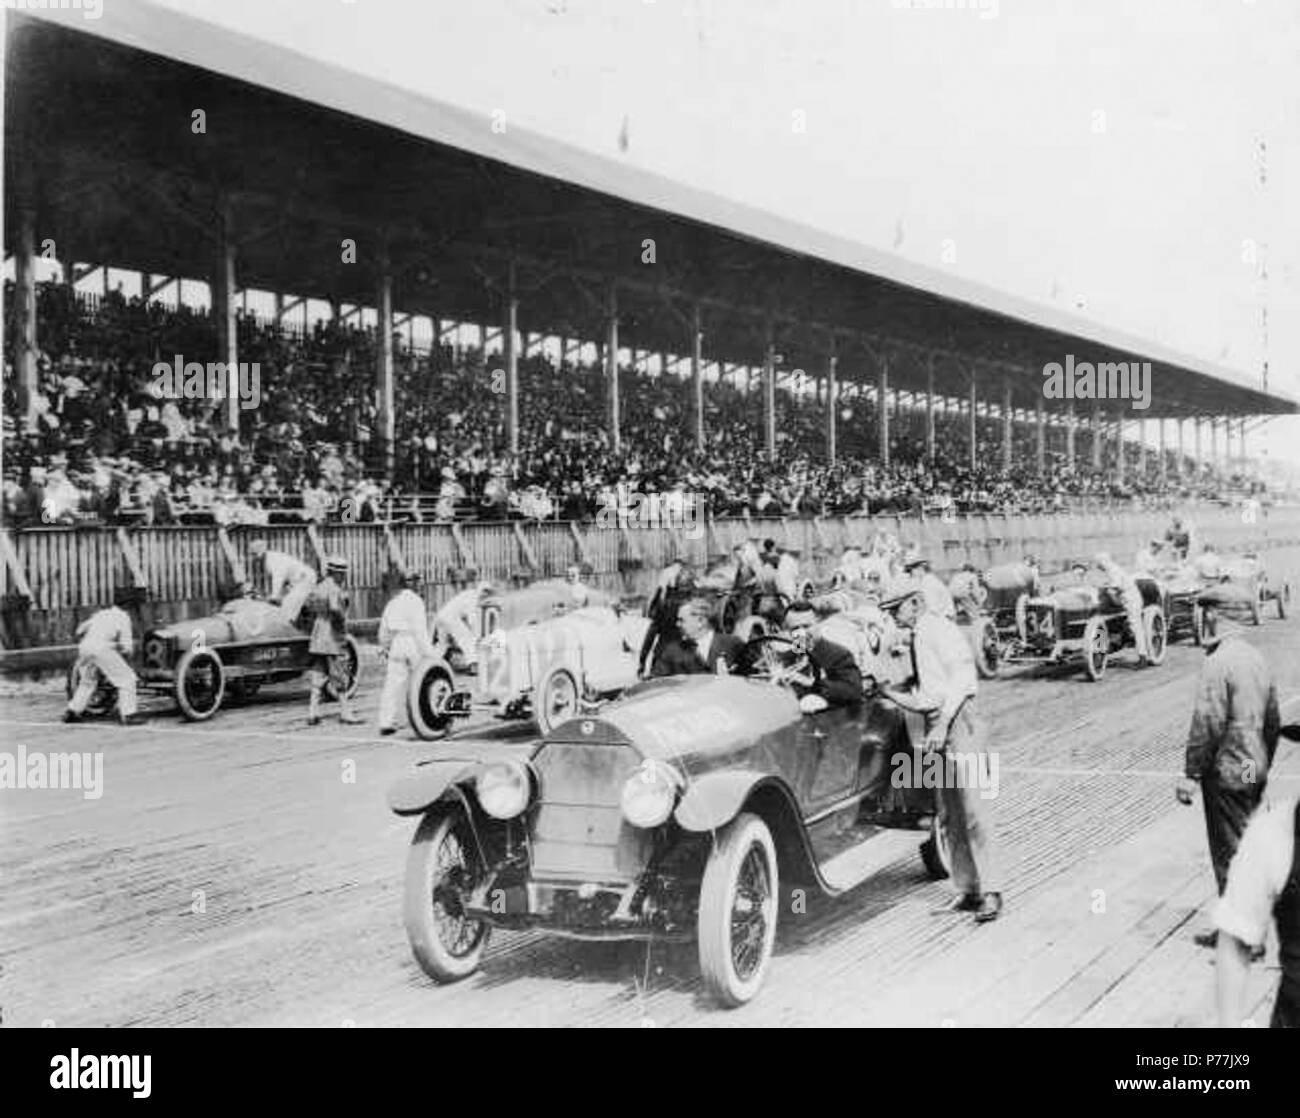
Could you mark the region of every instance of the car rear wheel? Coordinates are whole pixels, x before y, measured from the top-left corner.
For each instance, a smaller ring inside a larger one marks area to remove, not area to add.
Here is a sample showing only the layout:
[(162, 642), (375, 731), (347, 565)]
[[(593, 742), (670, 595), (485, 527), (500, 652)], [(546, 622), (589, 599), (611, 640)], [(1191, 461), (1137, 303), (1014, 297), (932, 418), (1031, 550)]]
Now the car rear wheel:
[(183, 654), (177, 666), (175, 684), (175, 697), (184, 716), (191, 721), (202, 721), (211, 718), (221, 706), (226, 688), (226, 677), (220, 658), (209, 647), (191, 648)]
[(751, 1000), (761, 987), (773, 950), (778, 912), (778, 865), (770, 831), (762, 819), (751, 813), (743, 813), (717, 835), (704, 872), (698, 910), (698, 947), (701, 970), (709, 993), (724, 1006), (735, 1007)]
[(536, 686), (532, 699), (532, 708), (539, 731), (544, 735), (563, 722), (577, 716), (581, 710), (581, 691), (574, 674), (569, 668), (555, 667), (544, 674)]
[(951, 863), (950, 850), (946, 835), (940, 826), (936, 815), (931, 824), (931, 834), (920, 846), (920, 855), (927, 873), (932, 880), (944, 880), (951, 876)]
[(1167, 646), (1167, 628), (1165, 616), (1160, 607), (1152, 605), (1144, 608), (1142, 618), (1147, 644), (1149, 662), (1154, 665), (1160, 665), (1165, 658)]
[(1087, 623), (1083, 639), (1083, 648), (1085, 667), (1089, 678), (1095, 682), (1103, 678), (1108, 663), (1109, 653), (1109, 634), (1105, 620), (1094, 615)]
[(990, 618), (976, 619), (972, 633), (973, 649), (977, 671), (980, 677), (988, 679), (994, 678), (998, 675), (1000, 662), (1000, 647), (995, 626)]
[(96, 686), (84, 713), (97, 717), (109, 714), (113, 709), (117, 700), (116, 689), (95, 666), (79, 657), (69, 669), (66, 686), (69, 701), (78, 689), (86, 673), (93, 673), (96, 678)]
[(360, 653), (358, 643), (349, 635), (345, 640), (345, 654), (333, 658), (331, 662), (331, 670), (325, 685), (326, 698), (337, 701), (341, 697), (349, 699), (355, 696), (359, 686), (360, 668)]
[(421, 739), (434, 740), (446, 735), (454, 719), (453, 715), (447, 712), (446, 707), (455, 690), (450, 668), (441, 660), (429, 660), (417, 666), (408, 688), (407, 705), (409, 718), (415, 731)]
[(440, 984), (464, 979), (478, 969), (491, 931), (489, 924), (468, 918), (464, 906), (484, 873), (465, 809), (458, 806), (433, 810), (422, 819), (408, 854), (404, 895), (404, 922), (412, 950), (422, 970)]

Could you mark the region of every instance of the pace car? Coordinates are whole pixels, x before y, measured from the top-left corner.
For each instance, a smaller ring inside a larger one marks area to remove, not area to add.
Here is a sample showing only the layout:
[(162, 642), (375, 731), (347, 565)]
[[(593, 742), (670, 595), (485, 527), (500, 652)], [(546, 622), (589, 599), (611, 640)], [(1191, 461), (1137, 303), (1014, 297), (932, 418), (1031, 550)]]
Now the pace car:
[[(254, 598), (239, 598), (225, 603), (215, 615), (184, 620), (146, 631), (142, 643), (138, 675), (142, 689), (173, 694), (185, 718), (196, 721), (208, 720), (219, 710), (227, 696), (248, 699), (264, 684), (297, 678), (307, 670), (309, 633), (286, 621), (279, 607)], [(326, 693), (331, 698), (354, 695), (359, 682), (360, 656), (358, 644), (349, 635), (346, 656), (338, 658), (338, 675), (327, 682)]]
[(413, 952), (423, 970), (438, 983), (462, 979), (478, 969), (492, 928), (537, 929), (578, 939), (694, 938), (706, 986), (718, 1002), (733, 1007), (755, 997), (772, 956), (782, 883), (803, 884), (835, 896), (861, 883), (871, 872), (864, 845), (883, 827), (933, 828), (920, 853), (931, 877), (947, 876), (947, 850), (933, 825), (934, 791), (893, 787), (894, 757), (912, 759), (923, 738), (920, 717), (867, 694), (859, 706), (803, 715), (793, 693), (767, 679), (702, 675), (659, 679), (640, 684), (597, 713), (566, 719), (539, 740), (518, 743), (455, 741), (390, 790), (389, 805), (396, 814), (419, 818), (405, 870), (404, 919)]

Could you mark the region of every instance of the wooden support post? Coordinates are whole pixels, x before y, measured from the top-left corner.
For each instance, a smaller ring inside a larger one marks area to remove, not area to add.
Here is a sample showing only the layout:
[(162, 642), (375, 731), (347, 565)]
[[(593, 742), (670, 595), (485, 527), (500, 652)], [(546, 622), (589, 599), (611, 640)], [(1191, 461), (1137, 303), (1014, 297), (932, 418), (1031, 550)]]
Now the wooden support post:
[(889, 373), (887, 355), (882, 353), (878, 373), (878, 435), (879, 441), (878, 460), (887, 469), (890, 464), (890, 420), (888, 402)]
[(235, 583), (239, 585), (245, 584), (248, 580), (247, 572), (229, 536), (227, 529), (223, 526), (217, 528), (217, 536), (219, 545), (230, 569)]
[(613, 449), (616, 454), (621, 450), (621, 438), (618, 353), (619, 349), (618, 330), (618, 311), (617, 290), (615, 286), (610, 285), (607, 296), (606, 321), (606, 367), (609, 431)]
[(37, 371), (37, 307), (35, 273), (35, 211), (25, 205), (18, 213), (18, 242), (15, 257), (16, 290), (15, 295), (17, 378), (20, 391), (20, 405), (25, 431), (35, 431), (37, 422), (34, 404), (39, 391)]
[(695, 429), (695, 442), (698, 449), (703, 450), (705, 442), (703, 371), (702, 345), (703, 331), (702, 309), (697, 302), (693, 309), (693, 320), (691, 358), (691, 368)]
[(531, 574), (536, 574), (540, 568), (535, 554), (523, 531), (521, 523), (517, 520), (511, 521), (513, 533), (525, 562)]
[(511, 261), (508, 271), (508, 284), (506, 304), (506, 317), (503, 326), (507, 389), (507, 430), (509, 450), (512, 455), (519, 454), (519, 402), (518, 379), (518, 299), (516, 293), (516, 280), (515, 263)]
[(131, 575), (133, 586), (137, 589), (147, 590), (148, 584), (135, 547), (124, 527), (119, 527), (116, 532), (117, 541)]
[(836, 403), (837, 365), (836, 340), (832, 337), (827, 362), (827, 389), (825, 406), (826, 410), (826, 439), (828, 464), (835, 465), (837, 457), (837, 424), (838, 420)]
[[(376, 305), (378, 323), (376, 357), (376, 376), (378, 384), (378, 413), (379, 439), (385, 478), (390, 485), (394, 479), (396, 443), (394, 368), (393, 357), (393, 326), (392, 279), (387, 248), (383, 246), (381, 253)], [(381, 244), (385, 243), (381, 236)]]
[(25, 605), (30, 605), (34, 600), (31, 588), (21, 564), (9, 530), (0, 531), (0, 549), (3, 553), (4, 561), (9, 574), (10, 581), (14, 587), (17, 596)]

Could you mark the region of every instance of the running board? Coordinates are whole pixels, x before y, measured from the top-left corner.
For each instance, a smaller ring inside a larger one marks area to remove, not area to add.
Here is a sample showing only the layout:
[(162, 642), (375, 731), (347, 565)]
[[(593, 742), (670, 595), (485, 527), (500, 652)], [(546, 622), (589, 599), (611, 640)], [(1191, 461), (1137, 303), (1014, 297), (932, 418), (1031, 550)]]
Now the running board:
[(875, 834), (841, 852), (818, 867), (827, 887), (836, 892), (842, 892), (855, 887), (890, 864), (909, 854), (919, 858), (918, 848), (927, 833), (915, 830), (880, 830)]

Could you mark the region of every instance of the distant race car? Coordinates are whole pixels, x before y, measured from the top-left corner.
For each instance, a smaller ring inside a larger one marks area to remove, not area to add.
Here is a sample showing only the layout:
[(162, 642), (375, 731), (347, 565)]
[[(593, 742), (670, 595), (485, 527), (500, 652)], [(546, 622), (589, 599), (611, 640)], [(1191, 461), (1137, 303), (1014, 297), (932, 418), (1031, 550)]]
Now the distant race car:
[(1246, 614), (1255, 626), (1261, 623), (1265, 605), (1270, 601), (1276, 602), (1278, 619), (1285, 619), (1290, 605), (1291, 589), (1288, 579), (1271, 583), (1263, 560), (1255, 552), (1247, 552), (1220, 565), (1220, 581), (1208, 584), (1197, 596), (1196, 605), (1198, 610), (1196, 624), (1198, 639), (1201, 630), (1200, 611), (1211, 605), (1219, 610), (1236, 614)]
[(482, 607), (481, 636), (477, 649), (478, 673), (474, 690), (461, 687), (447, 662), (437, 657), (426, 660), (414, 671), (408, 695), (408, 712), (418, 736), (431, 740), (445, 735), (456, 719), (470, 715), (474, 702), (497, 704), (505, 718), (531, 717), (543, 734), (559, 721), (613, 697), (636, 682), (639, 650), (649, 624), (648, 619), (610, 604), (615, 600), (603, 591), (590, 590), (585, 607), (577, 605), (569, 585), (556, 579), (486, 600)]
[(408, 857), (404, 905), (407, 934), (419, 965), (439, 983), (465, 978), (479, 967), (491, 928), (539, 929), (574, 939), (694, 939), (707, 989), (724, 1006), (742, 1005), (758, 992), (768, 967), (779, 916), (780, 886), (793, 881), (835, 896), (859, 884), (873, 872), (865, 847), (882, 826), (933, 830), (920, 852), (931, 877), (948, 875), (948, 853), (934, 826), (934, 787), (894, 786), (895, 757), (912, 763), (924, 737), (921, 717), (868, 694), (861, 704), (804, 715), (792, 691), (763, 679), (697, 675), (651, 680), (595, 713), (563, 720), (540, 740), (519, 743), (458, 741), (389, 791), (389, 806), (398, 815), (421, 817)]
[[(249, 699), (262, 685), (297, 678), (307, 670), (309, 633), (285, 621), (279, 607), (251, 597), (227, 601), (215, 615), (188, 619), (145, 632), (138, 673), (142, 689), (173, 694), (186, 719), (203, 721), (217, 713), (227, 696)], [(339, 659), (339, 672), (326, 684), (326, 694), (331, 699), (355, 694), (359, 683), (360, 653), (355, 639), (347, 637), (347, 654)]]
[[(1090, 680), (1097, 681), (1103, 677), (1112, 654), (1135, 643), (1124, 606), (1113, 588), (1085, 586), (1062, 586), (1045, 595), (1020, 599), (1017, 604), (1017, 628), (1005, 641), (999, 635), (995, 664), (1027, 663), (1058, 664), (1081, 662)], [(1154, 579), (1140, 577), (1136, 580), (1143, 597), (1142, 619), (1153, 664), (1163, 663), (1167, 646), (1167, 626), (1161, 589)]]

